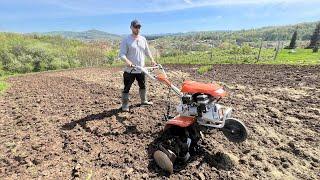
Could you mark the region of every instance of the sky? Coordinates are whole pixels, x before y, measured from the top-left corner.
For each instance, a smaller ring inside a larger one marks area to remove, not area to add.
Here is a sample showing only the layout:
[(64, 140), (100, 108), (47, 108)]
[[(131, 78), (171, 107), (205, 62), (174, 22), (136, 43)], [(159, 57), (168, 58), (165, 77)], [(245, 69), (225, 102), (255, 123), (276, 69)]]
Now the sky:
[(95, 29), (117, 34), (127, 34), (131, 32), (129, 28), (131, 20), (137, 19), (142, 23), (142, 34), (154, 34), (199, 31), (224, 30), (235, 30), (257, 28), (267, 26), (283, 25), (294, 24), (304, 22), (320, 21), (320, 0), (0, 0), (0, 31), (5, 31), (25, 33), (32, 32), (67, 31), (85, 31), (91, 29)]

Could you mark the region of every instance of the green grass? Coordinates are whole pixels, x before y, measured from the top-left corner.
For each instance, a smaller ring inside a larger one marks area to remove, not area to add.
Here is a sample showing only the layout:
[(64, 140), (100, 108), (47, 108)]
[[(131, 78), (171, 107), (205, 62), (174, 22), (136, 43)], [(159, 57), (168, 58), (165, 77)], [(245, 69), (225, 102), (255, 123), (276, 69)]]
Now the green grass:
[(2, 81), (0, 81), (0, 93), (4, 92), (7, 88), (8, 86), (8, 84), (6, 82)]
[(313, 54), (312, 49), (296, 49), (294, 53), (291, 53), (290, 50), (284, 49), (279, 53), (279, 54), (276, 60), (274, 61), (270, 61), (267, 63), (274, 64), (288, 64), (307, 65), (313, 65), (320, 64), (320, 52), (314, 53)]
[(124, 61), (120, 60), (117, 60), (115, 61), (111, 64), (107, 64), (103, 66), (107, 67), (117, 67), (125, 65)]
[[(186, 54), (175, 56), (163, 57), (159, 59), (159, 62), (163, 64), (207, 64), (205, 65), (212, 64), (251, 64), (256, 62), (256, 58), (258, 53), (258, 49), (253, 49), (251, 52), (244, 54), (238, 52), (234, 53), (229, 50), (215, 48), (211, 51), (205, 52), (190, 52)], [(263, 61), (267, 60), (272, 58), (273, 54), (273, 51), (269, 49), (266, 49), (261, 52), (260, 60)]]
[(5, 82), (5, 79), (9, 76), (1, 76), (0, 79), (0, 96), (9, 86), (7, 82)]
[(215, 48), (210, 52), (190, 52), (186, 54), (182, 54), (177, 56), (162, 57), (157, 61), (162, 64), (199, 64), (203, 65), (218, 64), (279, 64), (302, 65), (313, 65), (320, 64), (320, 52), (314, 53), (309, 49), (296, 49), (296, 53), (289, 53), (290, 50), (283, 49), (279, 53), (275, 61), (274, 56), (276, 52), (272, 49), (262, 49), (259, 61), (257, 61), (258, 52), (258, 48), (252, 49), (249, 53), (237, 52), (231, 52), (230, 50)]
[(10, 86), (10, 85), (7, 81), (6, 83), (7, 78), (21, 75), (25, 75), (23, 74), (18, 74), (14, 73), (16, 74), (10, 73), (5, 73), (4, 75), (0, 76), (0, 95), (4, 93)]
[[(207, 68), (211, 67), (206, 65), (219, 64), (278, 64), (301, 65), (320, 65), (320, 52), (314, 54), (311, 49), (296, 49), (296, 53), (288, 53), (291, 51), (286, 49), (282, 49), (278, 54), (276, 60), (274, 60), (274, 56), (276, 52), (272, 49), (262, 49), (259, 61), (257, 61), (258, 52), (258, 48), (253, 49), (248, 53), (245, 54), (241, 53), (234, 53), (229, 50), (224, 49), (214, 48), (211, 56), (211, 51), (207, 52), (200, 52), (202, 51), (194, 52), (190, 52), (186, 54), (182, 54), (177, 56), (173, 56), (161, 57), (155, 60), (161, 64), (194, 64), (205, 65), (198, 70), (199, 73), (205, 73)], [(115, 67), (122, 66), (125, 64), (123, 61), (119, 60), (110, 65), (106, 65), (106, 67)]]
[(210, 65), (204, 65), (206, 66), (201, 66), (197, 71), (199, 74), (203, 74), (211, 70), (212, 70), (212, 66)]

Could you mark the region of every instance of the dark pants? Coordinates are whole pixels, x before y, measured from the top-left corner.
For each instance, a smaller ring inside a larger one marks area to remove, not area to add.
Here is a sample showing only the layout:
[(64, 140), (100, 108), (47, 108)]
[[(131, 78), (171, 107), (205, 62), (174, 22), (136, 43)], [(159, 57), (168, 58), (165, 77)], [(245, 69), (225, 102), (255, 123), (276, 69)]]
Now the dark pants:
[(144, 89), (146, 88), (145, 83), (145, 74), (143, 73), (132, 73), (124, 72), (123, 75), (124, 88), (123, 93), (129, 93), (130, 89), (132, 85), (135, 80), (135, 78), (138, 82), (139, 87), (140, 89)]

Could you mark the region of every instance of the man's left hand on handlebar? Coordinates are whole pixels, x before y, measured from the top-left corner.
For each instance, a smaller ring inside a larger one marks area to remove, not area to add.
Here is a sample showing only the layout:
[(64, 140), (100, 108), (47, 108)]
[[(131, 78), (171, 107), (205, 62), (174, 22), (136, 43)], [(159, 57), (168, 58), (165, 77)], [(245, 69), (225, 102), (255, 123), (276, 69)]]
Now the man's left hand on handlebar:
[(158, 65), (153, 59), (151, 62), (152, 67), (153, 66), (157, 66)]

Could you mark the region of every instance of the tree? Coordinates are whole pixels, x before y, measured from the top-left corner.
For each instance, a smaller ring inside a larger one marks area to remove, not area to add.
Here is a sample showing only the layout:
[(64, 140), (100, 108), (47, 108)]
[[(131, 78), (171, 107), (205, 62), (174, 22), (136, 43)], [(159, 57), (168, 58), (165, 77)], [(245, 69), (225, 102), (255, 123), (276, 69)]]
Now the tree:
[(294, 31), (294, 32), (291, 39), (290, 44), (289, 46), (284, 49), (295, 49), (296, 47), (297, 33), (297, 31)]
[(315, 53), (317, 53), (319, 49), (320, 41), (318, 41), (318, 43), (314, 46), (313, 51)]
[(320, 40), (320, 22), (319, 22), (316, 27), (312, 36), (311, 37), (309, 46), (306, 48), (309, 49), (315, 48), (317, 44)]
[(320, 47), (316, 46), (313, 48), (313, 52), (316, 53), (318, 52), (319, 48)]

